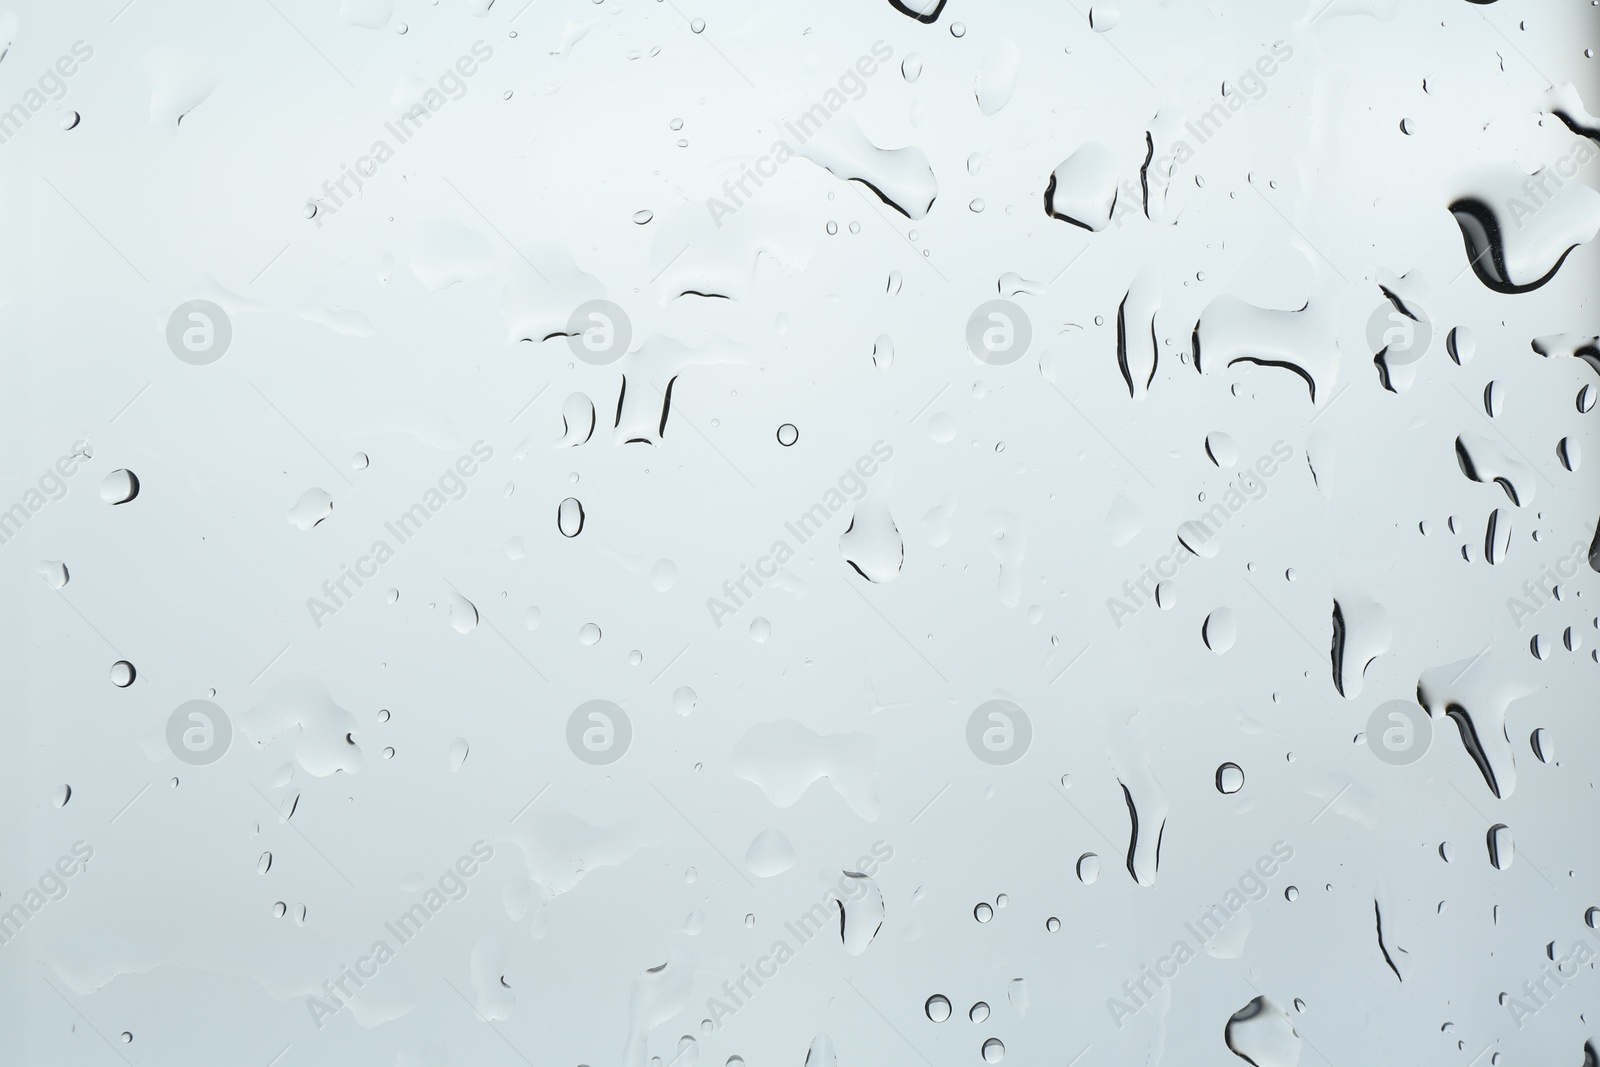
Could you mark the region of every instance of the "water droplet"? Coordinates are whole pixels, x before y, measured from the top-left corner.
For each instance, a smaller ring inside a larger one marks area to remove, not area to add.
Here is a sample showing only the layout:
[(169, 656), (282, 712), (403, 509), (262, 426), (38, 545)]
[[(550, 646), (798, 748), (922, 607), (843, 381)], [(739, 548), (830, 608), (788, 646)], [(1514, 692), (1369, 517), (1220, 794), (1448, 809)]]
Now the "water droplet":
[(35, 572), (41, 575), (52, 589), (61, 589), (70, 582), (70, 573), (68, 567), (63, 561), (55, 560), (44, 560), (37, 562), (34, 566)]
[(1082, 884), (1091, 885), (1097, 881), (1101, 868), (1101, 861), (1097, 854), (1090, 852), (1085, 852), (1079, 858), (1076, 865), (1076, 873), (1079, 880)]
[(593, 623), (586, 623), (579, 630), (579, 641), (586, 646), (593, 646), (601, 640), (602, 632), (600, 627)]
[(1052, 916), (1047, 919), (1045, 924), (1047, 931), (1053, 933), (1059, 931), (1061, 925), (1059, 918)]
[(649, 223), (653, 218), (653, 212), (647, 209), (642, 209), (633, 213), (632, 220), (636, 225), (644, 225)]
[(479, 621), (479, 612), (471, 601), (457, 593), (452, 592), (448, 599), (448, 612), (450, 625), (460, 634), (467, 634), (476, 629)]
[(702, 34), (706, 27), (705, 19), (700, 18), (696, 18), (691, 21), (690, 27), (692, 32), (696, 34)]
[(951, 1018), (952, 1010), (951, 1002), (943, 994), (934, 994), (928, 998), (925, 1004), (925, 1013), (930, 1020), (936, 1023), (941, 1023)]
[(581, 534), (585, 521), (585, 511), (580, 501), (573, 497), (569, 497), (562, 500), (559, 505), (557, 518), (559, 530), (564, 537), (573, 538)]
[(57, 787), (53, 795), (53, 800), (56, 807), (63, 807), (70, 801), (72, 794), (72, 788), (68, 783)]
[(1498, 870), (1504, 870), (1511, 866), (1514, 854), (1514, 847), (1510, 829), (1504, 824), (1496, 824), (1487, 831), (1486, 839), (1491, 865)]
[(777, 428), (777, 440), (783, 447), (791, 447), (798, 441), (798, 429), (793, 423), (784, 423)]
[(1228, 608), (1218, 608), (1206, 617), (1202, 627), (1202, 636), (1207, 648), (1219, 655), (1231, 650), (1237, 638), (1237, 625), (1234, 612)]
[(987, 1020), (990, 1015), (990, 1009), (986, 1002), (978, 1001), (972, 1005), (969, 1011), (969, 1019), (974, 1023), (981, 1023)]
[(973, 913), (976, 920), (980, 923), (988, 923), (993, 918), (993, 909), (987, 902), (980, 902), (974, 909)]
[(1215, 783), (1217, 790), (1221, 793), (1229, 795), (1239, 792), (1244, 783), (1244, 775), (1241, 768), (1236, 764), (1229, 762), (1219, 766), (1215, 774)]
[(999, 1038), (990, 1038), (983, 1043), (981, 1051), (983, 1059), (988, 1063), (997, 1063), (1001, 1061), (1005, 1053), (1004, 1045)]
[(134, 666), (131, 662), (124, 660), (118, 660), (111, 666), (111, 680), (114, 685), (120, 688), (125, 688), (133, 684), (136, 677), (136, 671)]
[(764, 644), (771, 636), (772, 628), (770, 621), (763, 617), (758, 617), (751, 622), (749, 629), (749, 637), (758, 644)]
[(138, 478), (132, 471), (120, 468), (108, 474), (102, 481), (99, 492), (102, 500), (110, 505), (119, 505), (135, 499), (140, 491), (140, 483)]

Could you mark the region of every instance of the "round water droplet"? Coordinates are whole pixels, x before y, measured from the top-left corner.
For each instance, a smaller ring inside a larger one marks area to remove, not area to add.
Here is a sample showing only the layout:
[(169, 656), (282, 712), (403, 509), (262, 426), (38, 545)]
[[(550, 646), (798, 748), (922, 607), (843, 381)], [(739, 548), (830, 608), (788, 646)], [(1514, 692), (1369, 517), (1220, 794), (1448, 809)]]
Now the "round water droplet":
[(68, 784), (63, 784), (54, 791), (53, 799), (56, 807), (63, 807), (70, 801), (72, 794), (72, 787)]
[(750, 623), (749, 632), (751, 639), (757, 643), (764, 643), (771, 637), (772, 627), (770, 621), (763, 617), (758, 617)]
[(1086, 852), (1079, 857), (1076, 866), (1076, 874), (1082, 884), (1091, 885), (1095, 883), (1099, 877), (1101, 866), (1100, 859), (1096, 853)]
[(1237, 638), (1237, 625), (1234, 612), (1226, 607), (1217, 609), (1208, 615), (1202, 626), (1202, 637), (1207, 647), (1219, 656), (1232, 648)]
[(363, 452), (358, 452), (353, 455), (351, 462), (352, 468), (356, 470), (365, 470), (369, 465), (369, 456)]
[(973, 913), (976, 920), (980, 923), (987, 923), (993, 918), (993, 909), (988, 903), (980, 902), (974, 909)]
[(681, 716), (687, 716), (692, 713), (697, 703), (697, 694), (691, 687), (683, 686), (676, 689), (673, 694), (673, 710)]
[(1100, 3), (1090, 8), (1089, 17), (1091, 28), (1096, 32), (1106, 32), (1115, 27), (1120, 20), (1120, 11), (1117, 5), (1113, 3)]
[(974, 1003), (969, 1012), (969, 1019), (974, 1023), (981, 1023), (987, 1020), (990, 1015), (990, 1009), (986, 1002), (979, 1001)]
[(983, 1043), (981, 1051), (984, 1060), (989, 1063), (997, 1063), (1001, 1061), (1005, 1052), (1004, 1044), (997, 1038), (990, 1038)]
[(1298, 899), (1299, 895), (1299, 889), (1292, 885), (1287, 887), (1284, 892), (1284, 896), (1287, 901), (1292, 902)]
[(108, 474), (102, 482), (100, 488), (101, 500), (112, 505), (119, 505), (135, 499), (140, 491), (140, 483), (138, 478), (132, 471), (125, 469), (117, 469)]
[(79, 124), (81, 116), (76, 110), (65, 112), (61, 120), (60, 126), (62, 130), (67, 131), (74, 129)]
[(953, 37), (960, 38), (965, 36), (966, 30), (964, 23), (958, 22), (953, 22), (950, 27), (950, 32)]
[(779, 426), (776, 436), (779, 443), (785, 447), (792, 447), (798, 440), (798, 429), (793, 423), (785, 423)]
[(1061, 925), (1059, 918), (1052, 916), (1047, 919), (1045, 924), (1047, 931), (1053, 933), (1059, 931)]
[(951, 1002), (944, 996), (940, 994), (934, 994), (928, 998), (925, 1004), (925, 1013), (930, 1020), (936, 1023), (941, 1023), (951, 1018), (952, 1010)]
[(579, 641), (586, 646), (593, 646), (600, 641), (602, 634), (601, 628), (593, 623), (586, 623), (579, 630)]
[(113, 664), (110, 672), (112, 684), (120, 688), (125, 688), (133, 684), (137, 673), (133, 664), (125, 660), (119, 660)]
[(1215, 787), (1221, 793), (1229, 795), (1239, 792), (1245, 781), (1242, 769), (1230, 761), (1219, 766), (1215, 774)]
[(923, 68), (923, 61), (918, 53), (909, 53), (902, 62), (901, 67), (903, 79), (908, 83), (914, 83), (920, 78)]

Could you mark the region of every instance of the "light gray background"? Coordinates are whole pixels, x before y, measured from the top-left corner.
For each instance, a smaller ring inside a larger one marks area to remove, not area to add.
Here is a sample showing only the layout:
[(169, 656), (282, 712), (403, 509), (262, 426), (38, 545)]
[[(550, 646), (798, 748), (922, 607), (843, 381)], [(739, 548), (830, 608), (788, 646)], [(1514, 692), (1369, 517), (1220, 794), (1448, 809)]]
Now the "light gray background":
[[(1595, 370), (1531, 351), (1533, 336), (1595, 332), (1596, 246), (1584, 243), (1545, 288), (1501, 297), (1476, 280), (1446, 205), (1478, 169), (1552, 165), (1580, 141), (1544, 109), (1547, 88), (1571, 82), (1596, 111), (1597, 8), (1578, 1), (1124, 4), (1108, 33), (1070, 3), (952, 1), (927, 25), (878, 0), (768, 3), (249, 0), (33, 1), (1, 15), (0, 107), (11, 106), (80, 39), (94, 55), (0, 151), (0, 427), (7, 508), (80, 439), (94, 455), (0, 552), (6, 680), (0, 908), (10, 907), (78, 840), (95, 858), (0, 951), (0, 1061), (21, 1064), (612, 1064), (681, 1063), (799, 1064), (822, 1033), (844, 1063), (975, 1064), (992, 1036), (1013, 1063), (1232, 1063), (1225, 1022), (1260, 994), (1294, 1019), (1300, 1063), (1573, 1064), (1599, 1032), (1600, 976), (1588, 967), (1520, 1029), (1499, 999), (1585, 939), (1596, 887), (1595, 574), (1587, 568), (1520, 628), (1505, 601), (1594, 530), (1600, 502), (1592, 466), (1566, 471), (1554, 450), (1564, 436), (1600, 460), (1600, 434), (1573, 401)], [(807, 159), (794, 159), (719, 231), (705, 203), (881, 39), (895, 54), (843, 116), (880, 147), (921, 149), (938, 183), (933, 210), (913, 222)], [(1176, 176), (1164, 211), (1090, 233), (1044, 214), (1048, 176), (1081, 144), (1100, 142), (1136, 187), (1147, 132), (1193, 119), (1277, 40), (1295, 54)], [(1385, 766), (1358, 737), (1383, 701), (1412, 698), (1423, 671), (1473, 660), (1521, 692), (1505, 722), (1517, 787), (1496, 800), (1443, 717), (1419, 763)], [(895, 454), (870, 485), (905, 542), (899, 575), (868, 584), (839, 551), (854, 502), (720, 630), (704, 604), (881, 439)], [(1274, 367), (1194, 368), (1181, 360), (1201, 312), (1219, 295), (1325, 315), (1338, 366), (1313, 406), (1301, 379)], [(831, 934), (808, 945), (732, 1021), (704, 1036), (705, 1003), (881, 839), (883, 928), (858, 956)], [(1282, 440), (1295, 456), (1179, 576), (1171, 610), (1147, 605), (1118, 629), (1105, 606), (1238, 476), (1206, 458), (1219, 431), (1247, 465)], [(1230, 956), (1188, 962), (1161, 1001), (1118, 1029), (1106, 1005), (1279, 840), (1294, 847)], [(316, 1028), (305, 1001), (480, 838), (495, 856), (348, 1009)], [(348, 606), (315, 627), (307, 601), (480, 439), (494, 456)], [(481, 39), (494, 56), (343, 209), (308, 220), (303, 209), (416, 95)], [(1435, 333), (1405, 393), (1382, 389), (1364, 330), (1386, 284), (1406, 273)], [(1329, 657), (1331, 598), (1348, 590), (1383, 605), (1394, 637), (1352, 698), (1334, 692)], [(1148, 399), (1130, 400), (1115, 360), (1116, 309), (1142, 267), (1159, 288), (1162, 358)], [(596, 368), (548, 336), (593, 297), (623, 305), (647, 354)], [(173, 708), (211, 692), (235, 725), (231, 751), (209, 767), (180, 763), (163, 741)], [(964, 347), (967, 315), (999, 295), (1027, 311), (1034, 348), (1008, 367), (981, 364)], [(609, 767), (582, 763), (565, 746), (567, 716), (590, 699), (616, 700), (632, 718), (632, 749)], [(966, 748), (967, 716), (992, 698), (1027, 709), (1033, 746), (1017, 763), (992, 767)], [(228, 310), (232, 347), (209, 367), (180, 362), (164, 343), (171, 310), (195, 298)], [(1538, 471), (1529, 507), (1461, 476), (1453, 440), (1484, 435)], [(1170, 806), (1153, 886), (1129, 877), (1122, 778)], [(635, 403), (680, 370), (664, 438), (620, 445), (612, 427), (623, 373)], [(746, 869), (750, 842), (774, 828), (794, 843), (795, 866), (765, 879)], [(979, 111), (975, 79), (1013, 58), (1016, 92), (996, 114)], [(571, 393), (599, 411), (591, 441), (556, 449)], [(1484, 524), (1495, 507), (1514, 524), (1508, 558), (1483, 561)], [(1219, 656), (1200, 637), (1217, 608), (1236, 613), (1237, 643)], [(289, 515), (310, 489), (332, 496), (332, 516), (304, 531)], [(98, 486), (119, 467), (139, 475), (139, 497), (110, 507)], [(1494, 870), (1484, 836), (1498, 822), (1515, 834), (1516, 861)], [(1471, 328), (1477, 355), (1458, 367), (1443, 347), (1450, 327)], [(556, 530), (557, 504), (571, 495), (587, 512), (578, 538)], [(450, 623), (453, 593), (482, 617), (465, 635)], [(1239, 794), (1212, 785), (1223, 761), (1244, 768)], [(71, 583), (55, 591), (34, 568), (64, 560)], [(922, 1013), (936, 992), (956, 1007), (942, 1025)], [(1073, 873), (1083, 852), (1102, 858), (1094, 885)], [(1533, 758), (1534, 728), (1554, 739), (1554, 763)], [(1482, 410), (1490, 380), (1507, 393), (1498, 418)], [(126, 690), (108, 680), (119, 658), (139, 671)], [(1035, 284), (1016, 297), (997, 288), (1011, 271)]]

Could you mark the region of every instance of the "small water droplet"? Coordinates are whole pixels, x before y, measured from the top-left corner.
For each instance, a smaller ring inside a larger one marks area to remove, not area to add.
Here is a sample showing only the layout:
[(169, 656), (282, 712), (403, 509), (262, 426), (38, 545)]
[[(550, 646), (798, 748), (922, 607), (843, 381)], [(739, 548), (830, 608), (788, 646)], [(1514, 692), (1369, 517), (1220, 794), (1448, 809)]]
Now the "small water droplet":
[(112, 505), (119, 505), (135, 499), (140, 491), (140, 483), (138, 478), (132, 471), (120, 468), (109, 473), (101, 483), (100, 494), (102, 501)]
[(557, 515), (558, 529), (564, 537), (573, 538), (581, 534), (585, 521), (585, 511), (580, 501), (573, 497), (567, 497), (560, 502)]
[(1215, 783), (1217, 790), (1221, 793), (1229, 795), (1239, 792), (1242, 788), (1245, 780), (1242, 770), (1236, 763), (1228, 762), (1219, 766), (1215, 774)]

